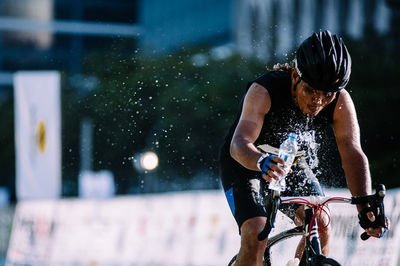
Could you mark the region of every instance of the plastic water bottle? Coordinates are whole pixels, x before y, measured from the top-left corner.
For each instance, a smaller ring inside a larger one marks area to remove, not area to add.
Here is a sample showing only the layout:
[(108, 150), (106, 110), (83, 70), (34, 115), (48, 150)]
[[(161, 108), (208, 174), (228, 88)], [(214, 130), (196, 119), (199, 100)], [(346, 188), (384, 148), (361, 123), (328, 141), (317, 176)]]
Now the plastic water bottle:
[(293, 133), (290, 133), (287, 139), (280, 145), (279, 152), (279, 157), (283, 159), (285, 162), (285, 164), (283, 168), (281, 164), (277, 165), (282, 168), (284, 170), (285, 174), (281, 176), (282, 175), (279, 175), (280, 179), (278, 180), (273, 180), (269, 185), (269, 189), (280, 191), (284, 191), (286, 188), (286, 182), (285, 178), (289, 171), (293, 163), (297, 153), (298, 148), (297, 145), (297, 135)]
[(300, 262), (301, 261), (297, 258), (293, 258), (295, 259), (291, 259), (287, 262), (286, 266), (298, 266)]

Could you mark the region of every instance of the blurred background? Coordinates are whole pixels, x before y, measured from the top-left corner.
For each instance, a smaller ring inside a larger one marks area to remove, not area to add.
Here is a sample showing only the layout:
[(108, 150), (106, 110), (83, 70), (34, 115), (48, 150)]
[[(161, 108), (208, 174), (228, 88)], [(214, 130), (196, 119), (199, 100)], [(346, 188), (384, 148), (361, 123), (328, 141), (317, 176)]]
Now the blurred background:
[[(276, 64), (293, 60), (296, 47), (313, 32), (327, 29), (343, 37), (353, 59), (352, 76), (347, 88), (353, 97), (358, 112), (363, 148), (369, 158), (374, 183), (384, 183), (389, 188), (399, 187), (398, 167), (400, 152), (398, 117), (400, 95), (397, 82), (400, 71), (400, 0), (394, 0), (193, 0), (187, 1), (171, 0), (0, 0), (0, 190), (0, 255), (5, 256), (15, 204), (20, 200), (17, 190), (14, 74), (20, 71), (52, 70), (60, 73), (60, 152), (61, 168), (59, 197), (68, 198), (96, 196), (96, 190), (91, 192), (91, 186), (99, 187), (100, 195), (138, 195), (171, 191), (220, 189), (217, 158), (220, 146), (235, 116), (247, 83)], [(328, 131), (320, 149), (321, 177), (327, 186), (344, 187), (345, 183), (332, 133)]]

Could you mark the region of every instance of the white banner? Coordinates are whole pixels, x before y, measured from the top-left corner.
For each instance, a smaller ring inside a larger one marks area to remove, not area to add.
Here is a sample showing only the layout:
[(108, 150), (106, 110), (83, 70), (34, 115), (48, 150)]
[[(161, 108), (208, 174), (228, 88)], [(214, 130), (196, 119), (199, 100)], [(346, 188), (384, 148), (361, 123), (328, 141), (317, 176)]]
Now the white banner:
[(61, 192), (61, 145), (60, 122), (61, 118), (60, 111), (60, 73), (53, 71), (35, 71), (33, 72), (17, 72), (14, 76), (15, 108), (15, 134), (16, 156), (16, 191), (18, 199), (29, 199), (58, 198)]
[[(6, 265), (121, 265), (208, 266), (227, 265), (231, 258), (238, 252), (240, 245), (240, 238), (237, 227), (222, 191), (201, 191), (203, 192), (172, 193), (114, 198), (107, 200), (87, 200), (29, 201), (19, 202), (16, 210), (11, 238), (9, 244)], [(359, 237), (362, 230), (358, 224), (355, 207), (347, 204), (330, 204), (332, 226), (330, 256), (337, 260), (344, 266), (364, 265), (383, 266), (399, 266), (400, 230), (399, 220), (400, 190), (389, 191), (385, 199), (386, 212), (392, 222), (392, 229), (381, 239), (370, 239), (363, 242)], [(285, 265), (288, 260), (293, 257), (300, 237), (295, 237), (280, 243), (272, 249), (272, 265)], [(279, 213), (273, 235), (280, 231), (293, 227), (288, 218)], [(334, 190), (330, 195), (344, 195), (345, 192)]]

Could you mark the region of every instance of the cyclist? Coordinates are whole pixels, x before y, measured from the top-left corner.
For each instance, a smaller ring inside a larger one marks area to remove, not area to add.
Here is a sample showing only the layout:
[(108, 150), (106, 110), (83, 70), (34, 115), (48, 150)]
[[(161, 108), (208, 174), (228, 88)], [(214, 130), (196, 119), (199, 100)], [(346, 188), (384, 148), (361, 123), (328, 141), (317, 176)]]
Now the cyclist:
[[(284, 164), (283, 160), (270, 153), (266, 153), (258, 148), (263, 143), (277, 148), (290, 132), (294, 132), (301, 136), (308, 133), (318, 134), (328, 127), (333, 128), (348, 187), (353, 196), (358, 196), (371, 194), (371, 181), (368, 160), (361, 147), (359, 127), (353, 102), (345, 87), (349, 81), (351, 70), (351, 60), (350, 55), (342, 39), (328, 31), (313, 34), (300, 45), (293, 62), (284, 66), (278, 66), (277, 70), (267, 72), (248, 84), (246, 93), (242, 101), (241, 109), (227, 136), (220, 153), (221, 179), (230, 208), (238, 225), (241, 236), (241, 247), (235, 265), (262, 265), (262, 259), (267, 240), (260, 241), (256, 238), (265, 226), (267, 213), (261, 197), (267, 183), (274, 179), (278, 179), (278, 174), (285, 174), (279, 164)], [(314, 177), (313, 182), (303, 182), (308, 177), (304, 174), (313, 167), (306, 165), (312, 163), (307, 158), (302, 161), (303, 167), (294, 167), (292, 172), (286, 177), (287, 187), (283, 195), (324, 195), (318, 182)], [(374, 217), (368, 206), (357, 206), (360, 222), (369, 236), (382, 237), (388, 225), (373, 225)], [(301, 209), (281, 209), (298, 225), (302, 223)], [(322, 252), (327, 255), (329, 251), (329, 227), (321, 233)], [(318, 221), (323, 227), (326, 223), (326, 216), (323, 211)], [(300, 243), (295, 257), (301, 257), (303, 247)], [(307, 149), (303, 142), (302, 149)]]

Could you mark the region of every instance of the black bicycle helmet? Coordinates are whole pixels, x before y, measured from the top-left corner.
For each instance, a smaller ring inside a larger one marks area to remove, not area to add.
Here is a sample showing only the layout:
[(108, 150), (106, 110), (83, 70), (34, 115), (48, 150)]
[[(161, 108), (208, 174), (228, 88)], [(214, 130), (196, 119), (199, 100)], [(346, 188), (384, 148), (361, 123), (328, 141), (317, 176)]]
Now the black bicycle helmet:
[(347, 84), (349, 80), (351, 72), (351, 57), (342, 39), (332, 34), (328, 31), (315, 33), (303, 42), (297, 50), (295, 61), (295, 67), (299, 77), (315, 89), (330, 92), (334, 92), (343, 89)]

